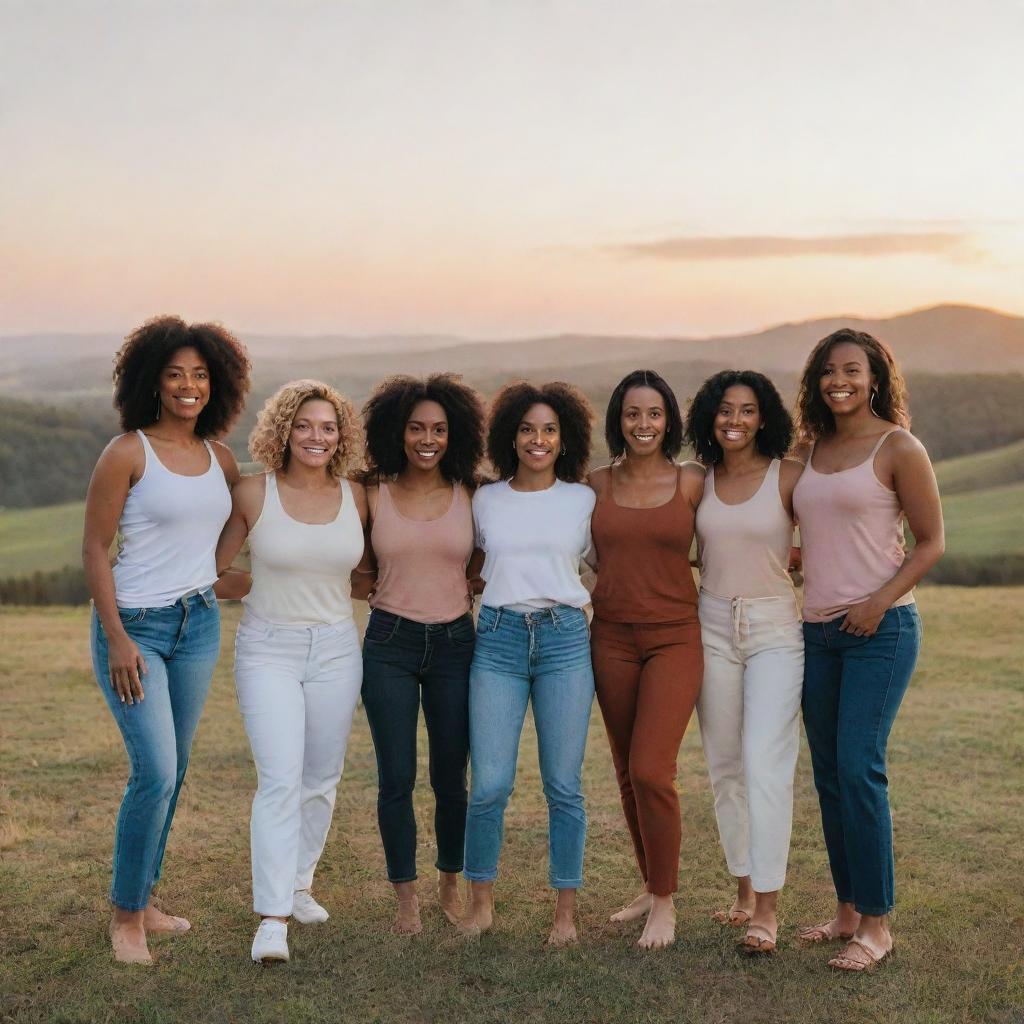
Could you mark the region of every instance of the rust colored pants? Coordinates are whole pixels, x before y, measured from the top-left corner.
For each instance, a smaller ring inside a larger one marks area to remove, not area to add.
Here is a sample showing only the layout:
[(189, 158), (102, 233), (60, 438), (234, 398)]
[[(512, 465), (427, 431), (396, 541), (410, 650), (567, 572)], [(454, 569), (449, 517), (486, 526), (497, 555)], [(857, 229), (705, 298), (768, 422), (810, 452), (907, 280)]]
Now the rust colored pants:
[(592, 624), (592, 657), (597, 696), (605, 723), (626, 820), (633, 842), (639, 869), (649, 891), (658, 896), (669, 895), (677, 890), (681, 828), (679, 802), (675, 787), (676, 764), (679, 748), (700, 691), (703, 672), (703, 652), (696, 608), (691, 618), (679, 622), (658, 624), (620, 624), (595, 618)]

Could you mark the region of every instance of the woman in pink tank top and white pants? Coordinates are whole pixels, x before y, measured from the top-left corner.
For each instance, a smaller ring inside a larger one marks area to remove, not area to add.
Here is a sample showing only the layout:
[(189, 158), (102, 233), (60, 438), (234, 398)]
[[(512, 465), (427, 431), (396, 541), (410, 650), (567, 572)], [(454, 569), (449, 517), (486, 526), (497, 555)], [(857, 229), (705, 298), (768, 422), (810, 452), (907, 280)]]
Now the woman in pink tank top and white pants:
[[(870, 335), (844, 328), (823, 339), (811, 353), (803, 374), (798, 402), (801, 431), (812, 450), (794, 493), (794, 506), (800, 527), (805, 578), (804, 609), (805, 664), (803, 712), (821, 810), (824, 835), (838, 904), (835, 916), (826, 923), (802, 930), (799, 938), (812, 942), (847, 940), (843, 951), (828, 962), (836, 969), (860, 972), (884, 958), (893, 949), (888, 917), (894, 905), (894, 873), (886, 759), (888, 737), (915, 666), (922, 630), (912, 589), (940, 558), (944, 548), (942, 514), (934, 473), (923, 446), (909, 433), (904, 383), (889, 348)], [(905, 554), (903, 540), (904, 516), (917, 540), (913, 552)]]
[(771, 380), (754, 371), (725, 370), (707, 379), (695, 396), (688, 415), (687, 434), (707, 472), (696, 521), (701, 579), (699, 610), (704, 649), (704, 681), (697, 708), (727, 870), (737, 879), (737, 897), (731, 909), (712, 915), (721, 923), (748, 927), (739, 947), (747, 954), (773, 953), (777, 934), (776, 900), (785, 880), (791, 832), (794, 775), (799, 745), (799, 712), (802, 687), (804, 646), (795, 593), (788, 572), (793, 533), (792, 492), (803, 466), (784, 457), (792, 442), (792, 420)]
[(235, 674), (237, 697), (257, 768), (258, 786), (252, 807), (251, 842), (254, 911), (262, 917), (250, 952), (254, 961), (288, 960), (287, 923), (290, 916), (303, 923), (325, 922), (329, 914), (310, 894), (313, 877), (328, 834), (362, 676), (362, 663), (350, 592), (351, 572), (363, 556), (366, 501), (363, 486), (344, 477), (362, 466), (362, 432), (352, 405), (329, 385), (304, 379), (284, 385), (263, 407), (250, 440), (250, 452), (269, 472), (244, 478), (235, 489), (232, 513), (217, 547), (217, 567), (224, 572), (248, 537), (252, 564), (251, 589), (242, 597), (245, 609), (235, 640)]

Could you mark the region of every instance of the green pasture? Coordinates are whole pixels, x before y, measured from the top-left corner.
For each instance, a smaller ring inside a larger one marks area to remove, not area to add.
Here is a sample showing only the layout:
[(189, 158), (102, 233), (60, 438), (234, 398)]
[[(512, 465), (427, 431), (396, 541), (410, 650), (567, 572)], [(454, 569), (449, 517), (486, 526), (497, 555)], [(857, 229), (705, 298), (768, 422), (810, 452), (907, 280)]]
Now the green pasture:
[(118, 967), (109, 955), (105, 931), (113, 822), (126, 775), (124, 750), (89, 669), (86, 609), (0, 609), (0, 1020), (6, 1024), (170, 1024), (178, 1022), (449, 1024), (725, 1024), (1019, 1024), (1024, 1013), (1023, 845), (1024, 667), (1019, 635), (1024, 589), (931, 587), (919, 595), (926, 629), (923, 656), (892, 735), (889, 770), (895, 827), (898, 900), (891, 962), (864, 976), (835, 975), (826, 968), (827, 949), (797, 945), (795, 927), (827, 919), (833, 899), (805, 747), (798, 768), (789, 877), (781, 899), (780, 953), (753, 963), (734, 951), (736, 933), (707, 919), (731, 900), (695, 722), (678, 758), (683, 832), (677, 944), (665, 952), (643, 953), (634, 946), (640, 928), (612, 926), (608, 918), (639, 886), (599, 714), (595, 708), (584, 771), (590, 825), (579, 917), (581, 943), (563, 951), (543, 947), (553, 900), (546, 886), (546, 816), (537, 770), (534, 732), (526, 726), (497, 894), (497, 928), (478, 942), (464, 942), (438, 913), (432, 887), (433, 847), (424, 742), (417, 793), (424, 934), (412, 940), (390, 934), (392, 903), (375, 821), (375, 766), (364, 714), (358, 710), (332, 828), (314, 889), (333, 916), (324, 926), (291, 927), (292, 963), (261, 969), (247, 955), (256, 921), (250, 910), (248, 817), (255, 776), (233, 693), (230, 652), (238, 608), (225, 606), (224, 647), (170, 840), (160, 896), (166, 908), (191, 918), (192, 934), (155, 943), (157, 962), (151, 969)]
[(36, 508), (0, 510), (0, 578), (29, 575), (34, 572), (57, 570), (69, 565), (80, 565), (84, 503), (81, 501)]
[(1017, 557), (1024, 556), (1024, 481), (979, 491), (955, 494), (943, 500), (947, 554), (970, 558)]
[(1018, 482), (1024, 480), (1024, 439), (1013, 444), (986, 451), (945, 460), (936, 464), (935, 468), (940, 490), (944, 497), (970, 492), (977, 492)]

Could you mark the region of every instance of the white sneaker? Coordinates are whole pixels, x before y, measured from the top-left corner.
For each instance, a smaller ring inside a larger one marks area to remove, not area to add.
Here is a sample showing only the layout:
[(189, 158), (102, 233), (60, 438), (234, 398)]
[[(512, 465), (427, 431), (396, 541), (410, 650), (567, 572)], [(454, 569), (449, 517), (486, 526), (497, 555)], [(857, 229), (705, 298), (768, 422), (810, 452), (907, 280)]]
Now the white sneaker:
[(270, 961), (289, 961), (289, 951), (287, 943), (287, 923), (268, 918), (261, 921), (254, 938), (251, 953), (252, 961), (259, 963)]
[(292, 916), (299, 922), (303, 924), (322, 923), (329, 919), (329, 912), (313, 898), (309, 890), (296, 890), (293, 894), (293, 901)]

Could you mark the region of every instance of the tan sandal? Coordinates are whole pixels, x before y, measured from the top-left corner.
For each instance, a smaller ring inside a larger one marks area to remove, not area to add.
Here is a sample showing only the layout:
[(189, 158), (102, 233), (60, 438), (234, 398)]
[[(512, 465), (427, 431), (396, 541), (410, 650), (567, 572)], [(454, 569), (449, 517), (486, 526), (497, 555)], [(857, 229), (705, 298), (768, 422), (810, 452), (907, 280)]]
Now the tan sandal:
[(746, 911), (741, 909), (727, 911), (721, 910), (713, 912), (709, 918), (720, 924), (735, 927), (741, 927), (747, 925), (750, 920), (752, 915)]
[(842, 941), (849, 942), (853, 937), (853, 933), (845, 933), (838, 931), (834, 919), (819, 925), (806, 927), (798, 930), (796, 937), (799, 941), (813, 943), (821, 943)]
[(737, 944), (738, 951), (747, 956), (770, 955), (775, 952), (777, 947), (776, 936), (763, 926), (750, 926), (744, 936)]
[[(852, 938), (844, 948), (842, 952), (828, 961), (828, 966), (834, 969), (857, 973), (865, 971), (873, 968), (887, 957), (892, 951), (892, 945), (887, 949), (875, 949), (863, 939)], [(865, 959), (849, 955), (851, 950), (855, 947), (862, 951)]]

